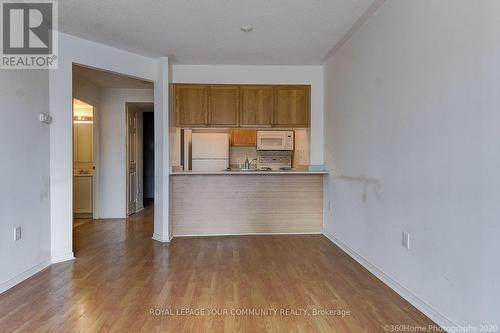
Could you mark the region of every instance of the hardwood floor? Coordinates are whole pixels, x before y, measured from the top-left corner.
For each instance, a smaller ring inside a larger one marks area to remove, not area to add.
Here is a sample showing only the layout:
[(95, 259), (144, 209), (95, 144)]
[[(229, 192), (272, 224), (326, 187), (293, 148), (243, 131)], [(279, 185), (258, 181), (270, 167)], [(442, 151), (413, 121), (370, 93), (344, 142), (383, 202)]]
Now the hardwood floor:
[[(148, 209), (126, 220), (104, 220), (85, 224), (73, 230), (76, 260), (53, 265), (8, 291), (0, 295), (0, 332), (267, 332), (385, 332), (383, 325), (400, 325), (421, 326), (434, 325), (431, 321), (322, 236), (254, 236), (199, 238), (176, 238), (169, 244), (163, 244), (152, 240), (152, 208)], [(318, 315), (313, 314), (314, 309), (350, 311), (342, 316), (340, 312)], [(188, 313), (201, 309), (219, 309), (221, 315), (214, 313)]]
[(92, 219), (74, 219), (73, 222), (73, 228), (76, 228), (84, 224), (92, 222)]

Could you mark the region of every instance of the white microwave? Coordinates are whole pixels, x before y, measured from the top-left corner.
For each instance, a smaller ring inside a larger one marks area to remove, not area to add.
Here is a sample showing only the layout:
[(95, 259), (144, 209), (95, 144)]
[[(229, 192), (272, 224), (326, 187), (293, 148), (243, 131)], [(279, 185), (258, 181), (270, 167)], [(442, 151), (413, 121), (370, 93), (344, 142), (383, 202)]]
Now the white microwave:
[(264, 130), (262, 131), (257, 131), (257, 149), (262, 151), (271, 150), (292, 151), (294, 148), (294, 131), (270, 131)]

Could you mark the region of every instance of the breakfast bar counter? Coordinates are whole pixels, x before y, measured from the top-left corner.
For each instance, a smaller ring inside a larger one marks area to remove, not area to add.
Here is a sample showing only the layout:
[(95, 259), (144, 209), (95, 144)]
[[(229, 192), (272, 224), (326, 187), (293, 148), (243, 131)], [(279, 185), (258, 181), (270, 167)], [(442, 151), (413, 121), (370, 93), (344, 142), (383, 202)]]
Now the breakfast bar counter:
[(318, 171), (300, 170), (284, 170), (272, 171), (250, 170), (230, 170), (228, 171), (187, 171), (171, 172), (171, 175), (175, 176), (184, 175), (325, 175), (329, 172), (322, 170)]
[(327, 171), (297, 171), (293, 170), (279, 171), (246, 171), (235, 170), (215, 172), (171, 172), (171, 210), (174, 236), (240, 235), (245, 234), (300, 234), (321, 233), (323, 224), (323, 179)]

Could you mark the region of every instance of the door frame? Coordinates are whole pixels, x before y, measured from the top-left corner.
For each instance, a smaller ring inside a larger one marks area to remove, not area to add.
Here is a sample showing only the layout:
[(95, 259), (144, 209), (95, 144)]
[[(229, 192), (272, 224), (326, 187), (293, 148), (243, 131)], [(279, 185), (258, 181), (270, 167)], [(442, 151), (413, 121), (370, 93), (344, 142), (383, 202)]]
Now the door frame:
[[(93, 169), (92, 192), (92, 218), (96, 219), (100, 218), (99, 213), (99, 182), (100, 184), (99, 177), (100, 172), (99, 163), (99, 110), (99, 104), (95, 101), (82, 97), (77, 94), (73, 93), (72, 104), (72, 127), (74, 126), (73, 121), (74, 111), (74, 107), (73, 100), (77, 99), (93, 107), (93, 163), (94, 171)], [(72, 173), (74, 169), (74, 161), (72, 157)], [(74, 138), (72, 134), (72, 146), (74, 143)]]

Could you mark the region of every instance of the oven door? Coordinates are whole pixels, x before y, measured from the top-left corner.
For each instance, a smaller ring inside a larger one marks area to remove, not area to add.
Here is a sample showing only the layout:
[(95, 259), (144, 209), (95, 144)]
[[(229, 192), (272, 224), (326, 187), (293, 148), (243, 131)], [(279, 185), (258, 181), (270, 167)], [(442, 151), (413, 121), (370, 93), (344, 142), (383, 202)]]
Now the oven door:
[(285, 150), (286, 144), (286, 136), (283, 132), (273, 131), (257, 131), (257, 150), (265, 151), (266, 150)]

